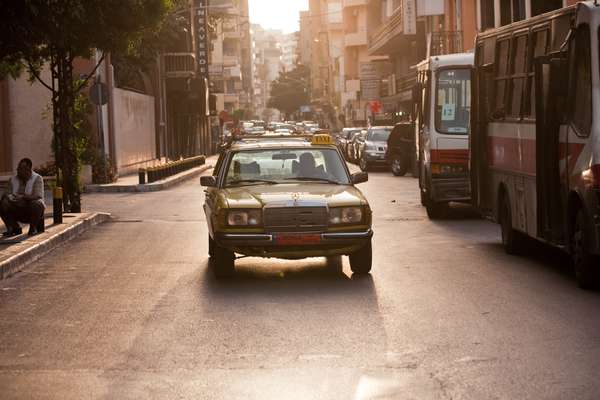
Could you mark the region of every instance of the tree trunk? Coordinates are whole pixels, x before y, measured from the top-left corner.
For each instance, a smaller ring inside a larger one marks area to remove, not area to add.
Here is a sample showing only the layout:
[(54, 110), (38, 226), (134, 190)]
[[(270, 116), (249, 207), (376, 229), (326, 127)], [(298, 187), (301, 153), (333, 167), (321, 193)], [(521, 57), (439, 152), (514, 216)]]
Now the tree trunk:
[(72, 57), (69, 52), (63, 49), (56, 49), (52, 58), (52, 73), (53, 85), (57, 85), (57, 90), (53, 91), (52, 104), (53, 108), (54, 146), (57, 170), (57, 184), (62, 185), (64, 196), (64, 212), (80, 213), (81, 209), (79, 175), (79, 163), (72, 117), (75, 104), (75, 91), (73, 77)]

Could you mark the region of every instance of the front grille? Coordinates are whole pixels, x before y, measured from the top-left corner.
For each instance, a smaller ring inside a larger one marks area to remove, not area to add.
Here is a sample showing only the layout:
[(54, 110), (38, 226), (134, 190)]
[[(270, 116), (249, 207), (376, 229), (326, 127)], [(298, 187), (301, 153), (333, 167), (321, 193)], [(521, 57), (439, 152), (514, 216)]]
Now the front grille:
[(328, 218), (328, 212), (326, 207), (266, 207), (264, 210), (264, 222), (265, 230), (272, 232), (313, 231), (318, 231), (326, 229)]

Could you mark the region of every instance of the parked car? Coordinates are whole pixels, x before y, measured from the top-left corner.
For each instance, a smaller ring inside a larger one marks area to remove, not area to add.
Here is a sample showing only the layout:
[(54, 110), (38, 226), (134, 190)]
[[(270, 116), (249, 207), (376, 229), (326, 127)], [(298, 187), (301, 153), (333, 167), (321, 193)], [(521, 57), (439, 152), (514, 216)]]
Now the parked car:
[(395, 125), (391, 132), (387, 142), (387, 147), (386, 160), (391, 167), (392, 173), (396, 176), (404, 176), (408, 171), (412, 169), (415, 163), (415, 125), (411, 122), (402, 122)]
[(336, 143), (342, 154), (346, 157), (346, 152), (347, 146), (352, 137), (355, 132), (360, 132), (361, 128), (353, 127), (349, 127), (347, 128), (343, 128), (341, 132), (336, 137)]
[(359, 165), (362, 171), (367, 171), (373, 165), (385, 165), (387, 162), (386, 158), (387, 146), (387, 141), (393, 128), (390, 126), (373, 126), (368, 129), (362, 140), (360, 140), (355, 151), (355, 155), (358, 160)]

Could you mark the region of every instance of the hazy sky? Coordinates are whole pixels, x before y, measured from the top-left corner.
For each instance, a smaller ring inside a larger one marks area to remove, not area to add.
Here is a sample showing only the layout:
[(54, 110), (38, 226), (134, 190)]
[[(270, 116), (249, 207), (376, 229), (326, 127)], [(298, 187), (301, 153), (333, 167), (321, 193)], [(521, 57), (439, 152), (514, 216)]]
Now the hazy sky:
[(308, 10), (308, 0), (249, 0), (249, 12), (251, 22), (259, 24), (264, 28), (279, 29), (287, 33), (293, 32), (299, 30), (299, 11), (304, 10)]

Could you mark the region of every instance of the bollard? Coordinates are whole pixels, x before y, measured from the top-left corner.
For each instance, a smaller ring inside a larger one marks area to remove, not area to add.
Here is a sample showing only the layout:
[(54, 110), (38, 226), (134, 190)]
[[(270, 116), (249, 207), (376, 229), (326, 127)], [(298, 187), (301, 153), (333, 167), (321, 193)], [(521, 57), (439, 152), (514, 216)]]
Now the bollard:
[(145, 184), (146, 182), (146, 170), (143, 168), (139, 168), (138, 172), (139, 180), (139, 184)]
[(62, 224), (63, 220), (63, 192), (62, 187), (55, 187), (53, 190), (53, 220), (54, 224)]

